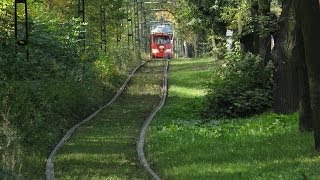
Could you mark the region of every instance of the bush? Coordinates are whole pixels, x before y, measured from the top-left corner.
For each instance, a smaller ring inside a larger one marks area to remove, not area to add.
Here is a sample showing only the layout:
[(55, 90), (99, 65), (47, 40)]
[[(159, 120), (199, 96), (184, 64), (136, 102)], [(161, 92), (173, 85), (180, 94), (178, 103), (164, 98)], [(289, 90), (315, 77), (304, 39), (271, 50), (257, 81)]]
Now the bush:
[(223, 64), (213, 70), (212, 79), (208, 86), (209, 90), (207, 97), (207, 107), (202, 114), (206, 117), (220, 118), (227, 117), (244, 117), (263, 112), (272, 106), (272, 69), (269, 64), (266, 68), (263, 64), (259, 56), (256, 56), (249, 53), (245, 54), (240, 51), (239, 48), (235, 48), (233, 52), (227, 53)]
[[(112, 42), (108, 43), (107, 53), (100, 51), (99, 37), (87, 39), (86, 52), (80, 52), (78, 37), (79, 20), (56, 15), (56, 12), (48, 13), (40, 13), (46, 9), (39, 4), (40, 9), (32, 5), (32, 14), (29, 18), (30, 29), (29, 33), (29, 45), (22, 47), (17, 47), (17, 54), (15, 51), (16, 47), (14, 33), (10, 25), (13, 18), (12, 14), (7, 15), (0, 7), (0, 128), (0, 179), (7, 179), (2, 177), (29, 179), (40, 179), (44, 174), (43, 166), (48, 154), (68, 129), (78, 122), (82, 120), (110, 100), (125, 79), (127, 72), (141, 61), (136, 52), (127, 51), (127, 42), (123, 41), (119, 46)], [(100, 27), (91, 25), (92, 31)], [(28, 47), (29, 55), (26, 59), (26, 47)], [(13, 12), (13, 6), (10, 4), (10, 12)], [(5, 143), (11, 146), (4, 147)], [(11, 144), (6, 142), (10, 140)], [(12, 166), (16, 162), (16, 166)]]
[[(1, 118), (0, 125), (0, 159), (1, 157), (0, 166), (0, 179), (19, 179), (21, 176), (20, 172), (22, 165), (22, 152), (17, 131), (16, 130), (13, 126), (10, 121), (11, 116), (10, 109), (7, 105), (6, 98), (2, 98), (2, 101), (0, 101), (0, 120)], [(2, 97), (1, 95), (0, 93), (0, 97)]]

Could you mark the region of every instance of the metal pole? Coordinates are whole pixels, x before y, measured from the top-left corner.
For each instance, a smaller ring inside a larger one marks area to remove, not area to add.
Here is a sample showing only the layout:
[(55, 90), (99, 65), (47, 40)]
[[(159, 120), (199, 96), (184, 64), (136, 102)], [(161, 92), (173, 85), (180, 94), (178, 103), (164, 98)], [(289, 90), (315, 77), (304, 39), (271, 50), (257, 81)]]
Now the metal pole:
[(129, 52), (130, 42), (130, 37), (131, 39), (133, 38), (132, 29), (132, 15), (129, 15), (129, 11), (130, 13), (132, 12), (130, 11), (129, 10), (130, 5), (130, 1), (127, 1), (126, 7), (127, 19), (127, 47)]
[[(118, 20), (116, 24), (117, 24), (116, 31), (116, 42), (118, 47), (121, 40), (120, 26), (119, 28), (120, 25), (121, 27), (121, 21), (120, 23), (121, 19), (119, 17)], [(120, 12), (120, 6), (118, 9), (118, 12)]]
[(107, 52), (106, 35), (106, 13), (104, 4), (104, 0), (101, 0), (100, 9), (100, 25), (101, 35), (100, 33), (101, 39), (101, 50), (104, 50), (105, 54)]
[(28, 25), (28, 11), (27, 0), (25, 3), (25, 38), (26, 44), (28, 44), (29, 36), (29, 31), (28, 28), (29, 30)]
[[(130, 13), (131, 15), (130, 20), (131, 18), (131, 29), (130, 27), (131, 31), (131, 40), (133, 47), (132, 45), (132, 50), (136, 49), (135, 48), (134, 35), (135, 35), (134, 26), (133, 28), (134, 15), (133, 17), (134, 13), (133, 15), (134, 11), (134, 7), (133, 9), (133, 13), (132, 12)], [(132, 9), (130, 10), (132, 11)]]
[(133, 50), (135, 50), (136, 44), (137, 35), (136, 24), (137, 19), (136, 18), (136, 4), (137, 0), (134, 0), (133, 3), (133, 20), (134, 22), (133, 21), (134, 25), (133, 29), (134, 27), (134, 31), (133, 36), (134, 34), (133, 41), (134, 39), (133, 44)]
[[(14, 3), (14, 28), (16, 43), (16, 54), (18, 50), (18, 46), (26, 46), (26, 59), (29, 60), (29, 53), (27, 45), (28, 45), (29, 33), (28, 28), (29, 30), (28, 23), (28, 11), (27, 0), (15, 0)], [(25, 35), (23, 39), (18, 39), (18, 4), (24, 4), (24, 16), (25, 21), (24, 25), (25, 29)]]
[(136, 40), (138, 43), (138, 48), (140, 51), (140, 30), (139, 26), (140, 22), (139, 17), (139, 8), (137, 0), (135, 0), (135, 11), (136, 21), (135, 25), (136, 33)]
[(119, 45), (120, 40), (119, 37), (119, 25), (118, 23), (116, 30), (116, 41), (118, 47)]
[(127, 30), (127, 48), (129, 48), (129, 42), (130, 44), (129, 39), (129, 30), (128, 26), (129, 18), (129, 4), (126, 0), (126, 18), (127, 22), (126, 26)]
[(82, 0), (82, 21), (85, 22), (85, 0)]
[(77, 16), (79, 19), (80, 15), (80, 6), (81, 0), (77, 0)]
[(140, 5), (140, 38), (139, 45), (140, 43), (139, 47), (142, 49), (145, 49), (143, 48), (142, 47), (142, 43), (143, 45), (145, 40), (144, 37), (144, 26), (143, 15), (144, 17), (143, 11), (144, 13), (143, 8), (143, 3), (141, 0)]
[[(29, 34), (28, 19), (28, 9), (27, 0), (26, 0), (25, 5), (25, 44), (28, 45), (29, 41)], [(27, 45), (26, 53), (27, 61), (29, 60), (29, 50)]]
[(77, 5), (78, 12), (77, 10), (77, 17), (80, 18), (81, 16), (82, 20), (82, 28), (83, 28), (79, 38), (82, 43), (80, 43), (82, 46), (82, 50), (85, 51), (85, 45), (86, 47), (85, 38), (86, 38), (84, 30), (85, 16), (85, 0), (77, 0), (78, 4)]
[(82, 18), (82, 22), (85, 22), (85, 0), (77, 0), (78, 4), (77, 2), (77, 9), (78, 7), (77, 14), (78, 12), (77, 17), (79, 18), (81, 17)]
[(18, 27), (17, 16), (17, 1), (14, 2), (14, 8), (15, 6), (14, 11), (14, 25), (15, 39), (17, 40), (18, 33), (16, 32), (18, 32), (17, 25)]

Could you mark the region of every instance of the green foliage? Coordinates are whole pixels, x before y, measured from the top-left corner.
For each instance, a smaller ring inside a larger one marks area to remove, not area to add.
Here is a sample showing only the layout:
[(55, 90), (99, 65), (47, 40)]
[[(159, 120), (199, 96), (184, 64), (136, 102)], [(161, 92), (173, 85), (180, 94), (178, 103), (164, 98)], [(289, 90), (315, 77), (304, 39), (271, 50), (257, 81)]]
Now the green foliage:
[[(95, 10), (100, 8), (100, 1), (96, 0), (91, 2), (87, 9), (87, 25), (83, 26), (78, 18), (74, 18), (76, 6), (73, 1), (42, 1), (30, 0), (29, 5), (29, 44), (23, 47), (17, 46), (15, 42), (13, 22), (13, 3), (8, 1), (3, 7), (0, 1), (0, 100), (6, 103), (0, 103), (0, 124), (1, 128), (0, 135), (0, 142), (5, 144), (11, 137), (5, 132), (14, 132), (14, 143), (4, 150), (1, 145), (0, 156), (13, 157), (16, 165), (13, 169), (11, 161), (1, 161), (0, 173), (10, 173), (6, 176), (19, 177), (25, 179), (40, 179), (44, 173), (43, 166), (48, 153), (67, 130), (73, 125), (83, 119), (108, 101), (125, 78), (127, 72), (140, 62), (139, 51), (133, 52), (127, 50), (127, 42), (123, 40), (116, 46), (115, 35), (117, 22), (107, 22), (107, 29), (111, 29), (107, 37), (107, 52), (100, 51), (100, 13)], [(80, 29), (86, 31), (86, 51), (81, 51), (79, 40)], [(122, 1), (113, 1), (104, 4), (108, 7), (122, 6)], [(108, 12), (107, 19), (117, 16), (124, 16), (123, 12)], [(22, 30), (23, 19), (18, 19), (19, 25)], [(19, 36), (23, 37), (23, 32), (19, 30)], [(27, 48), (30, 55), (27, 60)], [(121, 30), (124, 35), (125, 29)]]
[[(317, 169), (320, 164), (320, 156), (314, 153), (313, 146), (312, 133), (302, 134), (297, 131), (297, 114), (289, 115), (264, 114), (245, 119), (239, 119), (224, 121), (213, 121), (206, 124), (202, 124), (196, 121), (179, 120), (174, 116), (164, 116), (160, 115), (156, 123), (151, 130), (148, 140), (148, 155), (156, 170), (162, 178), (167, 179), (183, 178), (184, 179), (292, 179), (297, 178), (316, 179), (320, 175)], [(177, 101), (174, 103), (181, 103)]]
[(258, 28), (259, 30), (258, 32), (260, 36), (264, 36), (265, 37), (271, 34), (270, 33), (270, 32), (274, 32), (278, 30), (279, 29), (278, 20), (277, 22), (277, 17), (273, 14), (269, 14), (267, 15), (261, 15), (259, 16), (257, 21), (259, 22)]
[[(204, 124), (198, 112), (193, 109), (197, 104), (202, 104), (202, 98), (190, 98), (191, 91), (205, 89), (204, 83), (209, 80), (210, 76), (202, 61), (196, 60), (176, 60), (171, 62), (170, 70), (170, 86), (166, 105), (156, 116), (148, 133), (146, 145), (146, 152), (148, 160), (154, 169), (162, 179), (184, 179), (189, 180), (199, 179), (203, 180), (222, 179), (316, 179), (320, 176), (320, 172), (318, 169), (320, 165), (320, 156), (313, 150), (313, 137), (312, 133), (301, 134), (298, 130), (298, 114), (286, 115), (280, 115), (269, 113), (255, 116), (248, 118), (221, 120), (212, 119)], [(205, 66), (215, 68), (220, 62), (208, 62)], [(196, 75), (185, 78), (185, 74), (190, 74), (195, 73)], [(192, 102), (193, 107), (189, 106)], [(197, 72), (193, 71), (198, 68)]]
[[(218, 34), (225, 29), (225, 25), (220, 15), (223, 9), (223, 7), (230, 6), (235, 3), (231, 1), (220, 1), (204, 0), (200, 2), (198, 1), (190, 0), (186, 0), (186, 2), (189, 6), (191, 12), (189, 16), (191, 16), (191, 20), (196, 20), (197, 23), (192, 23), (194, 29), (210, 29), (214, 28), (215, 29), (217, 34)], [(222, 32), (223, 34), (226, 32)]]
[(220, 14), (222, 20), (225, 21), (229, 29), (237, 30), (241, 32), (243, 28), (244, 27), (248, 25), (252, 21), (252, 17), (250, 14), (250, 5), (244, 1), (238, 1), (232, 6), (226, 6), (222, 8), (222, 12)]
[[(221, 36), (225, 36), (226, 24), (220, 15), (224, 7), (228, 5), (233, 4), (231, 1), (220, 1), (204, 0), (200, 1), (188, 0), (180, 0), (174, 3), (175, 9), (175, 17), (178, 23), (175, 27), (179, 38), (186, 42), (191, 43), (198, 48), (197, 50), (203, 52), (197, 52), (207, 54), (201, 50), (204, 50), (209, 52), (212, 48), (210, 38), (208, 38), (214, 34), (216, 37)], [(201, 49), (200, 44), (205, 44), (206, 48)]]
[(7, 107), (7, 103), (6, 99), (3, 99), (0, 103), (1, 103), (0, 108), (1, 106), (0, 115), (2, 120), (0, 126), (0, 160), (1, 158), (0, 165), (0, 179), (17, 179), (21, 178), (21, 173), (20, 175), (22, 164), (22, 150), (19, 141), (20, 140), (17, 131), (11, 123), (10, 120), (10, 112), (11, 108)]
[(264, 67), (259, 57), (251, 54), (245, 54), (236, 49), (234, 51), (227, 54), (224, 63), (219, 67), (213, 70), (212, 75), (212, 79), (208, 86), (209, 90), (207, 104), (208, 106), (204, 112), (204, 116), (217, 118), (226, 117), (242, 117), (260, 113), (271, 107), (272, 101), (272, 70), (270, 66)]
[(145, 119), (156, 106), (159, 102), (159, 95), (162, 81), (162, 77), (163, 62), (158, 61), (148, 63), (140, 70), (137, 73), (133, 78), (123, 94), (110, 106), (102, 111), (93, 119), (79, 128), (59, 151), (55, 159), (55, 177), (58, 179), (147, 179), (148, 175), (141, 166), (134, 147), (142, 125)]

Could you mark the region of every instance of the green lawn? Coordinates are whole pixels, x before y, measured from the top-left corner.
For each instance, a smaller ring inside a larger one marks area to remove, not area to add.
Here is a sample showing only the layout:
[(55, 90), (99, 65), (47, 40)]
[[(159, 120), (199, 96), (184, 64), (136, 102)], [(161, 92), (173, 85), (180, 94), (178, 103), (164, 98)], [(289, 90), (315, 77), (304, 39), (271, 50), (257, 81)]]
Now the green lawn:
[(203, 100), (206, 91), (205, 84), (210, 79), (210, 69), (213, 69), (217, 64), (209, 59), (203, 59), (199, 60), (172, 60), (170, 66), (169, 83), (170, 85), (168, 98), (164, 107), (157, 115), (152, 123), (148, 134), (146, 152), (149, 160), (153, 169), (164, 179), (320, 179), (320, 155), (314, 152), (312, 133), (301, 134), (298, 130), (297, 114), (289, 115), (277, 115), (272, 113), (268, 113), (244, 119), (222, 120), (212, 119), (204, 123), (201, 119), (200, 112), (203, 107)]
[(162, 62), (157, 62), (152, 64), (148, 63), (146, 67), (135, 76), (123, 95), (109, 108), (103, 111), (95, 118), (88, 123), (79, 128), (58, 154), (55, 160), (55, 177), (58, 179), (149, 179), (148, 175), (140, 164), (136, 151), (136, 143), (143, 123), (152, 110), (157, 106), (160, 100), (160, 88), (162, 84), (163, 70)]

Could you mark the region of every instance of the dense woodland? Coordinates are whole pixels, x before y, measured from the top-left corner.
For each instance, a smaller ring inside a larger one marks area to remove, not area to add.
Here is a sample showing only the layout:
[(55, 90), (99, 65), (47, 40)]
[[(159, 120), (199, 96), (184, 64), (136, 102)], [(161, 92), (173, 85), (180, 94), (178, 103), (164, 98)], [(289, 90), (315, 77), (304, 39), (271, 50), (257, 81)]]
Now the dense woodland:
[[(319, 20), (319, 1), (308, 1), (298, 2), (289, 0), (277, 1), (266, 0), (256, 1), (252, 0), (232, 1), (191, 1), (186, 1), (187, 7), (183, 12), (177, 13), (183, 17), (180, 21), (185, 21), (183, 29), (189, 29), (183, 36), (188, 36), (188, 32), (193, 32), (194, 36), (191, 40), (198, 51), (199, 41), (212, 41), (211, 53), (219, 59), (227, 59), (222, 75), (225, 82), (220, 84), (211, 83), (212, 94), (209, 98), (209, 105), (206, 113), (216, 116), (245, 116), (263, 111), (269, 108), (278, 113), (285, 114), (300, 111), (300, 131), (314, 131), (315, 147), (319, 152), (319, 114), (318, 110), (319, 96), (319, 84), (318, 67), (319, 55), (316, 49), (316, 43), (319, 39), (317, 18)], [(233, 53), (226, 53), (221, 49), (227, 28), (236, 32)], [(274, 40), (274, 48), (270, 41), (271, 36)]]
[[(0, 177), (16, 178), (31, 177), (42, 177), (44, 173), (34, 162), (44, 165), (47, 156), (56, 143), (70, 127), (84, 118), (106, 102), (114, 93), (126, 77), (126, 74), (148, 54), (148, 21), (165, 19), (172, 21), (175, 27), (176, 47), (177, 56), (210, 57), (221, 64), (220, 70), (212, 73), (216, 75), (208, 84), (209, 90), (205, 107), (201, 112), (204, 121), (214, 118), (230, 118), (246, 117), (268, 111), (272, 111), (281, 114), (299, 113), (299, 128), (301, 132), (314, 131), (315, 150), (320, 152), (320, 53), (317, 49), (317, 45), (320, 40), (320, 5), (318, 0), (228, 0), (224, 1), (200, 0), (185, 0), (159, 1), (165, 12), (154, 12), (149, 10), (156, 7), (156, 3), (145, 3), (139, 0), (93, 0), (89, 1), (61, 0), (27, 0), (27, 17), (24, 3), (16, 3), (16, 14), (14, 0), (0, 0), (0, 7), (0, 156)], [(226, 29), (234, 31), (232, 51), (226, 49)]]

